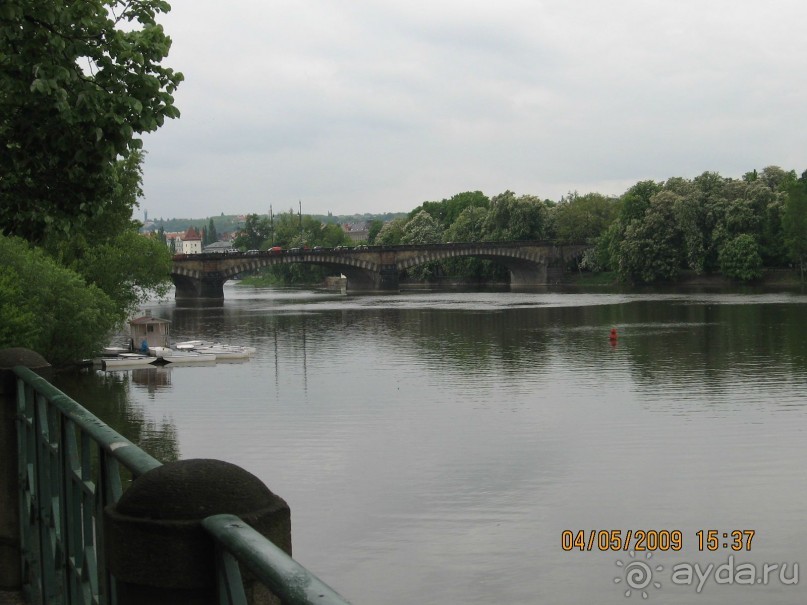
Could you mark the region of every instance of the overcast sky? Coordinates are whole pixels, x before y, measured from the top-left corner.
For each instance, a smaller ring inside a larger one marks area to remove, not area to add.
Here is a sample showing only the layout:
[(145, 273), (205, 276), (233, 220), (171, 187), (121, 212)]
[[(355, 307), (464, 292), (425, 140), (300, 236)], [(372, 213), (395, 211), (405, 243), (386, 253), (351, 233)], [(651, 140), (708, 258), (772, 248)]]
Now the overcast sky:
[(489, 197), (508, 190), (557, 200), (568, 191), (620, 194), (639, 180), (695, 176), (709, 169), (731, 178), (772, 164), (801, 172), (807, 168), (807, 3), (803, 0), (610, 0), (485, 0), (342, 0), (171, 0), (172, 11), (159, 19), (174, 42), (166, 64), (186, 75), (175, 96), (182, 116), (145, 137), (144, 199), (138, 216), (201, 218), (219, 214), (264, 213), (299, 207), (308, 214), (408, 211), (427, 200), (439, 200), (463, 191), (481, 190)]

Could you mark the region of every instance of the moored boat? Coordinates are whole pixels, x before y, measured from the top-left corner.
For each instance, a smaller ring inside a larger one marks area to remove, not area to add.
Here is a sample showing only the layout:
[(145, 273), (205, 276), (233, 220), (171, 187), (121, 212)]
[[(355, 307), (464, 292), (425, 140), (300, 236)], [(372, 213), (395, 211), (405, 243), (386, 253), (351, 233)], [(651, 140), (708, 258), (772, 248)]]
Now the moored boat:
[(171, 350), (170, 354), (164, 354), (157, 358), (161, 363), (170, 364), (190, 364), (213, 363), (217, 360), (216, 355), (208, 353), (202, 353), (194, 351), (187, 351)]
[(105, 357), (101, 359), (101, 364), (103, 369), (118, 368), (126, 368), (139, 367), (155, 363), (157, 360), (156, 358), (148, 355), (133, 353), (121, 353), (114, 357)]
[(248, 359), (256, 352), (256, 348), (236, 345), (230, 345), (219, 343), (212, 343), (200, 340), (180, 342), (175, 345), (176, 349), (183, 351), (189, 351), (215, 355), (218, 360), (229, 360)]

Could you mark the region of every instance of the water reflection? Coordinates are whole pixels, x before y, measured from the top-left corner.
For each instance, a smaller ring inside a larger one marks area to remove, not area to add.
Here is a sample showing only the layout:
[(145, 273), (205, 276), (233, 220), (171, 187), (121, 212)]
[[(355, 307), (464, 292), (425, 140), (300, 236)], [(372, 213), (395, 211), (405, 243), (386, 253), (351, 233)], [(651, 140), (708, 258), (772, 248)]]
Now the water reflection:
[(142, 388), (145, 388), (150, 395), (154, 396), (157, 391), (171, 387), (171, 375), (172, 369), (164, 368), (151, 367), (149, 368), (139, 368), (131, 370), (131, 377), (132, 383)]
[(164, 418), (157, 420), (146, 414), (142, 406), (132, 405), (132, 392), (131, 385), (145, 386), (147, 391), (153, 395), (157, 389), (170, 385), (170, 372), (166, 375), (157, 368), (151, 368), (151, 375), (147, 377), (148, 370), (134, 370), (131, 375), (127, 372), (104, 372), (89, 370), (73, 373), (59, 373), (54, 380), (55, 385), (125, 437), (162, 462), (179, 460), (179, 450), (176, 427), (170, 419)]

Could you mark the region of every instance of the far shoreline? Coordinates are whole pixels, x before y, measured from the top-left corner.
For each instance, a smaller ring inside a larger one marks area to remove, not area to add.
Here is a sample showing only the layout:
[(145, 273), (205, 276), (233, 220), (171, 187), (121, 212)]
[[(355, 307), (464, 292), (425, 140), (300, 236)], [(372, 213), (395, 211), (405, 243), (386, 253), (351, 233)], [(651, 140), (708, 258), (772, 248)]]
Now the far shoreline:
[[(807, 283), (801, 280), (799, 269), (766, 269), (760, 279), (748, 282), (743, 282), (727, 278), (719, 274), (699, 274), (693, 271), (682, 271), (677, 280), (647, 284), (627, 284), (619, 281), (616, 272), (592, 273), (588, 272), (567, 272), (557, 281), (535, 288), (564, 289), (617, 289), (621, 291), (642, 292), (652, 291), (667, 292), (674, 289), (706, 289), (752, 291), (774, 288), (799, 289), (804, 287)], [(434, 289), (476, 289), (510, 291), (510, 285), (506, 282), (469, 281), (459, 278), (448, 277), (436, 280), (421, 281), (402, 279), (400, 283), (400, 291), (412, 291)], [(265, 276), (250, 276), (237, 280), (238, 285), (257, 287), (301, 288), (328, 289), (323, 282), (290, 284), (278, 283), (278, 279)]]

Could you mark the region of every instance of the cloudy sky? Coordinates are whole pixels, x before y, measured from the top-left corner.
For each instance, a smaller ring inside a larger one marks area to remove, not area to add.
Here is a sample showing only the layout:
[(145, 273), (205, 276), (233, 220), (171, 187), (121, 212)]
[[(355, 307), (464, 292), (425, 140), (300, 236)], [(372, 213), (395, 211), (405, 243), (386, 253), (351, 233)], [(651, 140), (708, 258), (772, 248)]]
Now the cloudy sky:
[(146, 137), (145, 197), (140, 206), (152, 217), (193, 217), (287, 210), (301, 202), (304, 214), (408, 211), (426, 200), (440, 200), (462, 191), (479, 190), (491, 196), (506, 190), (557, 200), (568, 191), (620, 194), (638, 180), (696, 176), (708, 169), (732, 178), (772, 164), (801, 172), (807, 168), (807, 3), (802, 0), (611, 0), (431, 0), (171, 0), (172, 11), (160, 19), (174, 42), (167, 64), (186, 75), (175, 97), (183, 116)]

